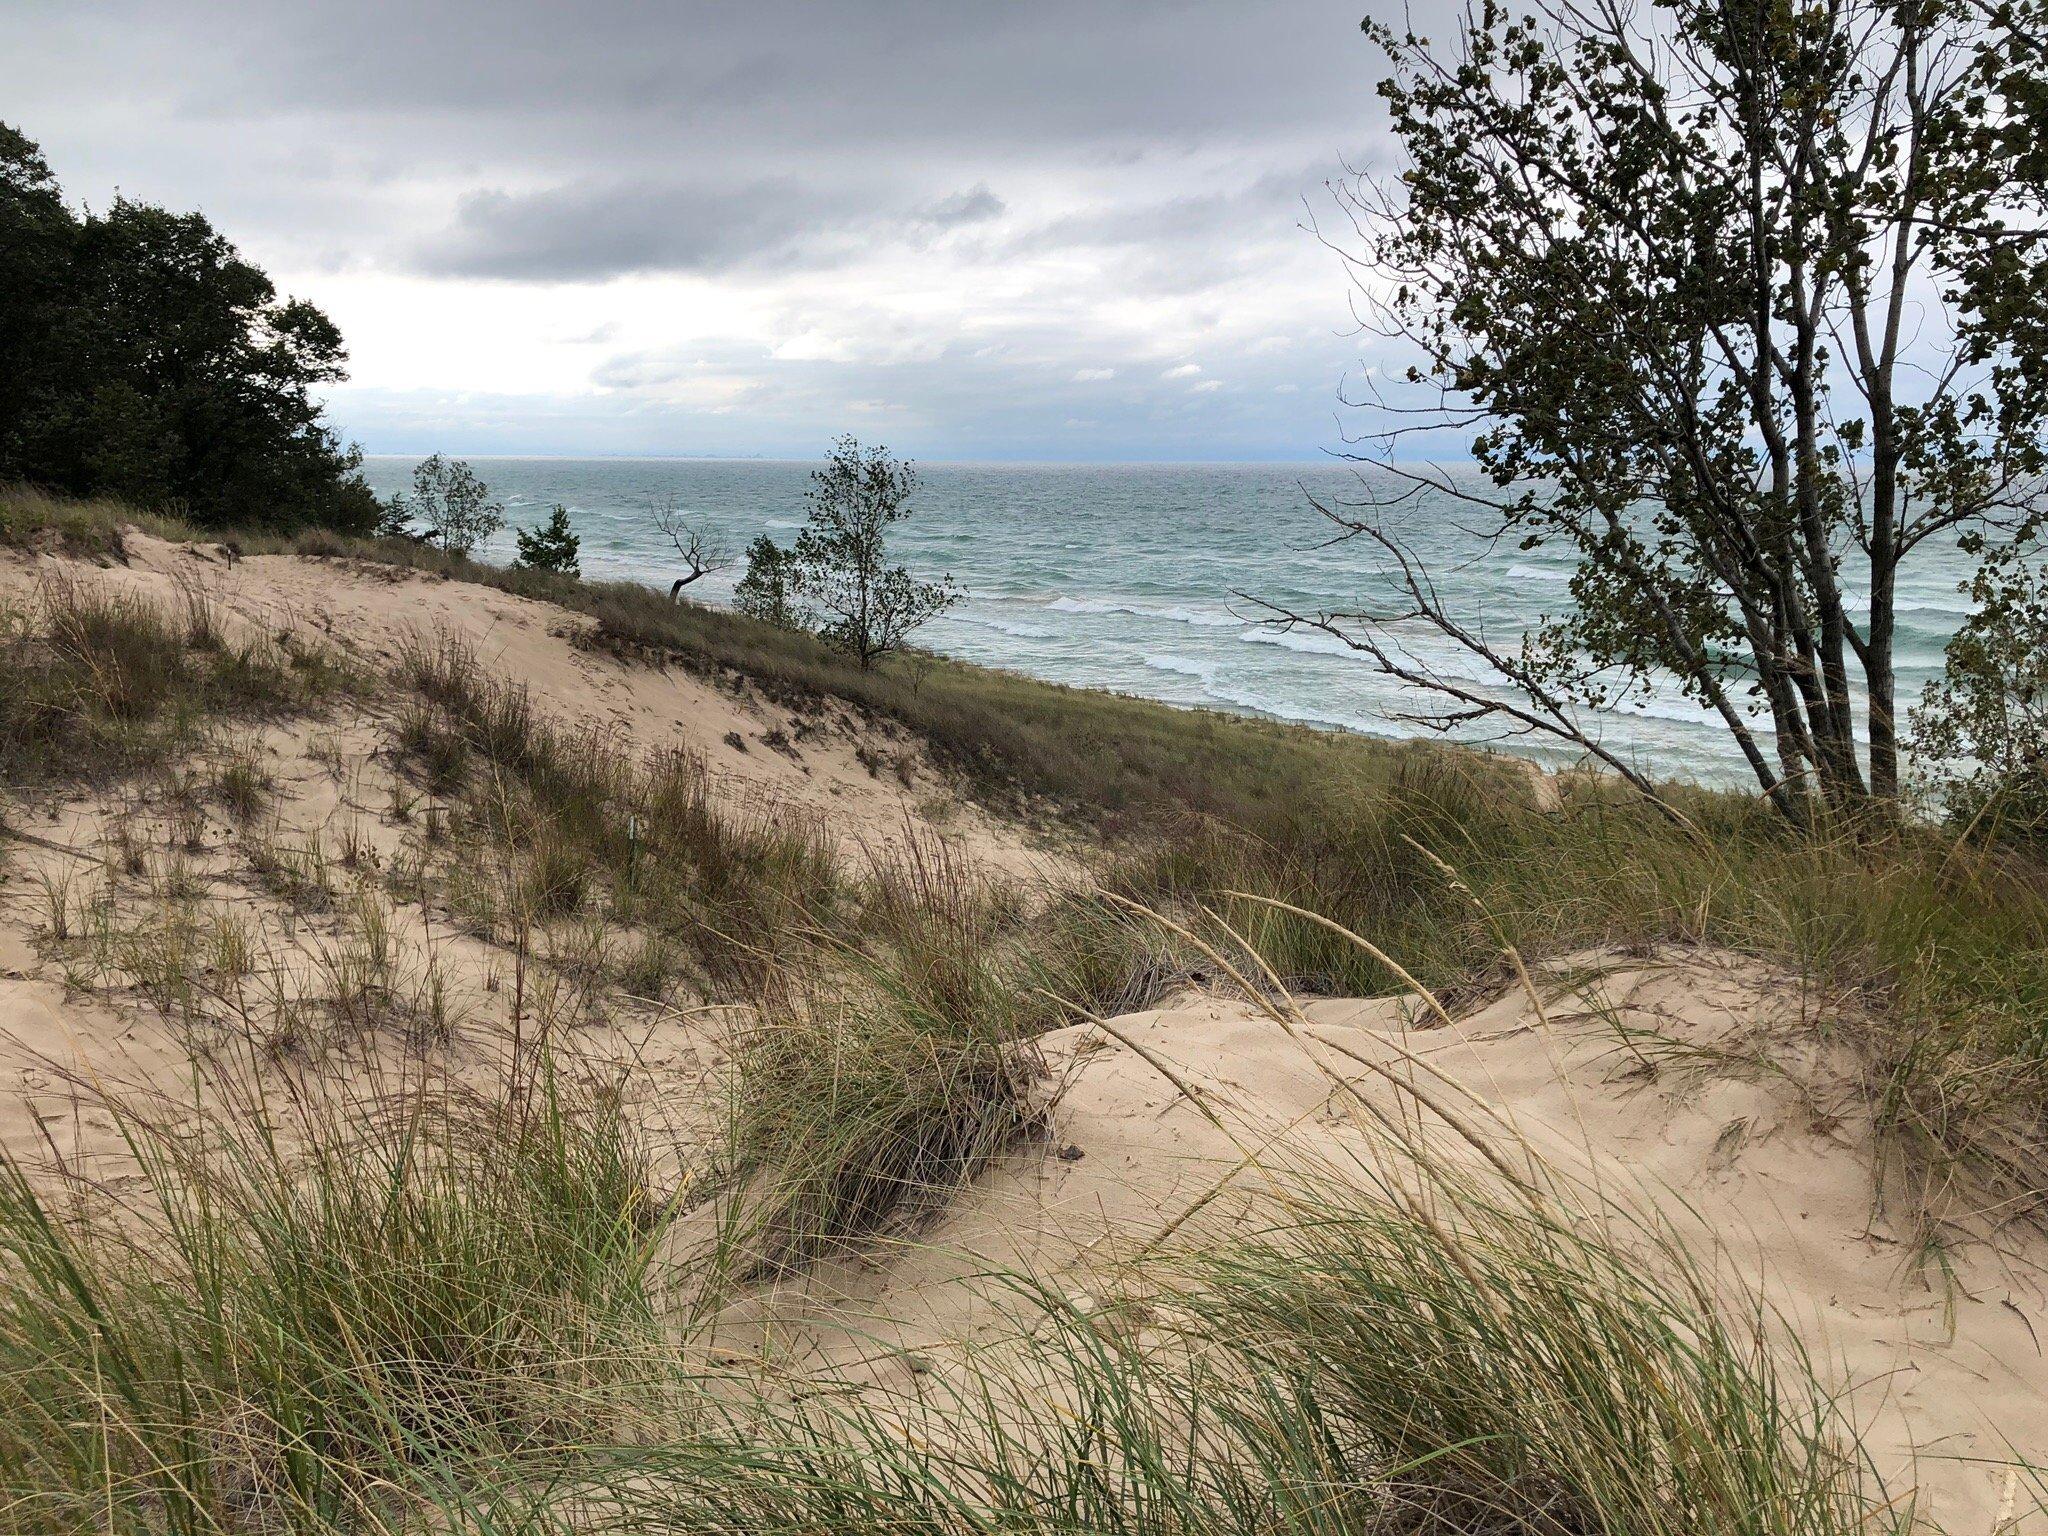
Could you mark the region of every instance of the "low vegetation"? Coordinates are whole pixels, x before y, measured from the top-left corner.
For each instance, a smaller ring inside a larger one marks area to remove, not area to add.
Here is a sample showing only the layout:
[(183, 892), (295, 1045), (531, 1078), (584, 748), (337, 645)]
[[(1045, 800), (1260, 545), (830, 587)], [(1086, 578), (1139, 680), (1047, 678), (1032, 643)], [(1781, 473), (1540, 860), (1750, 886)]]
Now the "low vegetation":
[[(925, 740), (990, 803), (1093, 826), (1102, 843), (1094, 889), (1025, 892), (981, 879), (926, 839), (862, 868), (802, 816), (740, 813), (711, 796), (701, 764), (554, 720), (458, 645), (422, 642), (374, 692), (404, 796), (407, 854), (380, 871), (345, 849), (264, 834), (271, 788), (251, 755), (226, 750), (194, 792), (236, 826), (273, 898), (321, 924), (331, 961), (268, 1029), (226, 1035), (275, 1063), (397, 1026), (422, 1044), (446, 1038), (437, 978), (396, 958), (392, 912), (416, 906), (512, 957), (497, 1007), (526, 1029), (497, 1086), (269, 1105), (113, 1106), (146, 1177), (141, 1212), (112, 1212), (84, 1172), (58, 1190), (11, 1167), (0, 1204), (0, 1373), (22, 1408), (0, 1440), (0, 1530), (823, 1529), (1238, 1531), (1249, 1529), (1869, 1531), (1901, 1524), (1769, 1319), (1729, 1308), (1658, 1231), (1595, 1240), (1560, 1190), (1530, 1204), (1429, 1169), (1433, 1202), (1410, 1203), (1350, 1172), (1304, 1181), (1268, 1232), (1145, 1266), (1089, 1313), (1011, 1276), (1030, 1341), (900, 1404), (697, 1378), (675, 1363), (711, 1296), (909, 1231), (955, 1186), (1044, 1127), (1054, 1094), (1034, 1042), (1059, 1025), (1150, 1005), (1178, 984), (1382, 993), (1422, 981), (1452, 1004), (1513, 981), (1518, 966), (1592, 945), (1723, 944), (1794, 968), (1807, 980), (1813, 1026), (1861, 1050), (1882, 1120), (1923, 1175), (1998, 1179), (2014, 1211), (2034, 1209), (2048, 1125), (2048, 876), (2022, 851), (1921, 829), (1796, 828), (1751, 799), (1681, 791), (1682, 829), (1597, 776), (1562, 776), (1552, 803), (1512, 761), (1339, 737), (1068, 690), (946, 662), (871, 668), (808, 637), (624, 587), (480, 566), (415, 544), (312, 537), (239, 546), (401, 564), (562, 602), (595, 620), (594, 645), (798, 703), (832, 696)], [(177, 755), (191, 723), (315, 700), (323, 667), (265, 642), (243, 656), (220, 615), (113, 599), (88, 576), (57, 587), (8, 652), (11, 679), (69, 679), (81, 707), (38, 714), (8, 778), (79, 761), (111, 773)], [(733, 1011), (730, 1124), (705, 1165), (655, 1177), (612, 1083), (583, 1081), (559, 1049), (577, 1023), (694, 994)], [(139, 925), (73, 891), (51, 896), (80, 985), (118, 970), (170, 1016), (223, 1022), (248, 939), (201, 920), (169, 830), (128, 860), (164, 920)], [(9, 541), (118, 551), (104, 510), (0, 496)], [(705, 1200), (725, 1215), (710, 1274), (655, 1265), (677, 1219)]]
[(110, 775), (164, 763), (195, 744), (201, 724), (222, 716), (258, 714), (307, 705), (333, 687), (333, 667), (323, 656), (289, 642), (232, 635), (206, 595), (196, 586), (185, 589), (181, 612), (170, 612), (84, 577), (53, 573), (43, 581), (33, 601), (16, 609), (0, 608), (0, 777), (13, 784)]
[(62, 1203), (10, 1161), (0, 1168), (0, 1530), (175, 1532), (387, 1529), (436, 1499), (430, 1481), (393, 1483), (459, 1449), (468, 1457), (570, 1443), (611, 1426), (605, 1392), (652, 1355), (646, 1264), (662, 1210), (609, 1099), (545, 1073), (534, 1090), (469, 1099), (445, 1083), (388, 1096), (217, 1105), (199, 1139), (181, 1133), (177, 1103), (112, 1102), (148, 1201), (137, 1210)]
[(0, 1528), (25, 1532), (858, 1530), (1186, 1533), (1388, 1530), (1546, 1536), (1587, 1530), (1818, 1536), (1906, 1529), (1911, 1517), (1864, 1468), (1831, 1404), (1767, 1315), (1722, 1296), (1675, 1242), (1652, 1227), (1610, 1241), (1562, 1191), (1503, 1194), (1426, 1157), (1408, 1161), (1407, 1190), (1374, 1187), (1369, 1167), (1298, 1173), (1279, 1189), (1277, 1226), (1147, 1261), (1085, 1307), (1021, 1274), (996, 1275), (1022, 1325), (1016, 1338), (905, 1394), (842, 1387), (785, 1396), (736, 1373), (699, 1374), (678, 1351), (734, 1274), (662, 1274), (653, 1263), (677, 1204), (650, 1184), (607, 1097), (569, 1087), (544, 1059), (537, 1090), (459, 1096), (434, 1083), (379, 1099), (241, 1107), (219, 1143), (193, 1142), (158, 1110), (116, 1103), (151, 1203), (118, 1217), (101, 1205), (59, 1206), (11, 1165), (0, 1171), (0, 1255), (12, 1282), (0, 1297)]

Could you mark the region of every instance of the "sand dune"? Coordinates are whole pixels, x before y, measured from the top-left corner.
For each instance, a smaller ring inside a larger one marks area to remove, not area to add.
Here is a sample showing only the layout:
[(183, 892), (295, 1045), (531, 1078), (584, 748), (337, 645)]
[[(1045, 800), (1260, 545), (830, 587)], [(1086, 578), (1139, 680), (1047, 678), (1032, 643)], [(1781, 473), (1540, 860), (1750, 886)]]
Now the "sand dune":
[(1114, 1286), (1121, 1266), (1171, 1230), (1173, 1242), (1249, 1229), (1279, 1216), (1264, 1169), (1371, 1184), (1389, 1173), (1378, 1117), (1419, 1130), (1437, 1154), (1489, 1180), (1497, 1177), (1465, 1137), (1423, 1104), (1441, 1105), (1516, 1168), (1541, 1169), (1578, 1208), (1611, 1211), (1617, 1231), (1662, 1223), (1713, 1269), (1734, 1306), (1760, 1293), (1842, 1400), (1888, 1486), (1947, 1531), (2041, 1530), (2030, 1484), (2006, 1466), (2048, 1447), (2048, 1365), (2037, 1330), (2048, 1329), (2048, 1249), (2035, 1234), (1949, 1231), (1950, 1250), (1935, 1256), (1910, 1221), (1895, 1224), (1879, 1207), (1868, 1118), (1849, 1065), (1819, 1046), (1789, 980), (1725, 952), (1688, 952), (1638, 959), (1588, 954), (1548, 971), (1542, 1015), (1519, 989), (1447, 1026), (1432, 1027), (1412, 998), (1308, 1002), (1304, 1036), (1243, 1001), (1190, 994), (1161, 1009), (1061, 1031), (1043, 1042), (1061, 1088), (1050, 1137), (984, 1176), (930, 1227), (736, 1305), (715, 1345), (738, 1356), (765, 1349), (806, 1369), (894, 1386), (1014, 1327), (1006, 1286), (977, 1279), (996, 1269), (1031, 1272), (1079, 1299)]
[[(1711, 1266), (1733, 1298), (1761, 1294), (1837, 1388), (1894, 1487), (1921, 1489), (1920, 1512), (1955, 1532), (2036, 1529), (2032, 1494), (2007, 1463), (2048, 1453), (2047, 1267), (2041, 1239), (1973, 1217), (1959, 1194), (1934, 1250), (1912, 1201), (1885, 1208), (1859, 1072), (1832, 1048), (1796, 982), (1724, 952), (1668, 952), (1645, 958), (1595, 953), (1552, 963), (1539, 974), (1540, 1007), (1520, 988), (1446, 1026), (1407, 998), (1309, 1001), (1295, 1026), (1240, 998), (1187, 991), (1162, 1008), (1060, 1030), (1043, 1041), (1055, 1097), (1049, 1137), (1016, 1150), (953, 1199), (932, 1223), (747, 1295), (727, 1308), (710, 1346), (885, 1386), (911, 1359), (944, 1361), (1014, 1321), (979, 1275), (993, 1266), (1027, 1270), (1082, 1295), (1165, 1237), (1180, 1243), (1264, 1219), (1280, 1168), (1362, 1181), (1385, 1174), (1385, 1125), (1404, 1127), (1487, 1178), (1495, 1160), (1557, 1182), (1589, 1211), (1665, 1223)], [(640, 747), (684, 745), (712, 763), (724, 801), (823, 819), (849, 859), (934, 827), (979, 866), (1008, 879), (1078, 878), (1074, 862), (965, 799), (916, 743), (834, 706), (797, 718), (749, 692), (609, 660), (575, 643), (581, 618), (489, 589), (346, 562), (279, 556), (244, 559), (134, 536), (129, 561), (93, 578), (167, 600), (195, 582), (247, 626), (320, 637), (363, 665), (388, 665), (409, 636), (458, 635), (553, 714), (611, 725)], [(143, 924), (147, 897), (117, 880), (121, 838), (163, 843), (167, 810), (115, 788), (55, 795), (9, 812), (15, 838), (0, 899), (0, 1145), (20, 1161), (113, 1167), (120, 1140), (95, 1092), (160, 1092), (192, 1073), (195, 1016), (232, 1032), (232, 1009), (171, 1016), (132, 975), (73, 986), (51, 932), (53, 891), (106, 885), (108, 922)], [(379, 755), (375, 706), (346, 705), (322, 719), (260, 729), (249, 740), (274, 780), (273, 837), (388, 864), (417, 832), (391, 814), (395, 770)], [(454, 1023), (433, 1041), (378, 1036), (292, 1057), (299, 1079), (349, 1081), (396, 1071), (423, 1050), (457, 1073), (502, 1071), (508, 1032), (505, 947), (393, 896), (387, 917), (408, 974), (436, 984)], [(715, 1008), (609, 997), (584, 1009), (571, 1047), (595, 1063), (630, 1063), (645, 1124), (674, 1148), (710, 1137), (725, 1030)], [(208, 910), (233, 913), (281, 974), (303, 975), (338, 929), (251, 883), (237, 826), (220, 814), (182, 835)], [(31, 604), (48, 560), (0, 559), (0, 598)], [(886, 752), (901, 771), (877, 776), (863, 762)], [(672, 1257), (687, 1258), (694, 1228), (676, 1230)]]

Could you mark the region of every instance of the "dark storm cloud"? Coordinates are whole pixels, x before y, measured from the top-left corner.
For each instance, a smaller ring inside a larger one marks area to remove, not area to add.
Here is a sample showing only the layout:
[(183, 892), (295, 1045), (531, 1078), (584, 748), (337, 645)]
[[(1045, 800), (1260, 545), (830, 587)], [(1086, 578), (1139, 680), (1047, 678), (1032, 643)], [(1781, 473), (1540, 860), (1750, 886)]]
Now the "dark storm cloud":
[(406, 257), (407, 264), (427, 274), (532, 281), (589, 281), (639, 273), (715, 274), (747, 267), (829, 266), (895, 238), (924, 238), (999, 217), (1006, 205), (983, 184), (915, 208), (880, 212), (842, 186), (766, 181), (740, 186), (664, 186), (641, 183), (563, 187), (517, 194), (494, 190), (472, 193), (461, 198), (452, 224), (421, 241)]
[(840, 243), (844, 204), (816, 191), (784, 182), (730, 187), (662, 187), (637, 184), (556, 188), (522, 195), (493, 190), (468, 194), (458, 203), (454, 224), (423, 241), (412, 254), (412, 265), (429, 274), (527, 280), (578, 281), (649, 272), (717, 273), (746, 264), (788, 260), (805, 244)]

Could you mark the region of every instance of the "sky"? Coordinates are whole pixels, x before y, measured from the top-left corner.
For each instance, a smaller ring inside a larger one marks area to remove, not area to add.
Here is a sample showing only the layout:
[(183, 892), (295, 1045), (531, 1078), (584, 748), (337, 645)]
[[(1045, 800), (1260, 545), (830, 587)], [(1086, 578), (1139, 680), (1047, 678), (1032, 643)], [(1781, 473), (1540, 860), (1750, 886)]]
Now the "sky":
[(0, 115), (37, 140), (75, 203), (126, 196), (204, 211), (287, 291), (323, 306), (349, 338), (352, 378), (330, 395), (332, 421), (370, 452), (811, 456), (842, 431), (929, 459), (1299, 459), (1341, 444), (1341, 392), (1374, 363), (1351, 321), (1345, 271), (1307, 226), (1331, 210), (1326, 183), (1376, 162), (1375, 59), (1357, 27), (1366, 0), (743, 0), (443, 3), (127, 0), (0, 0)]

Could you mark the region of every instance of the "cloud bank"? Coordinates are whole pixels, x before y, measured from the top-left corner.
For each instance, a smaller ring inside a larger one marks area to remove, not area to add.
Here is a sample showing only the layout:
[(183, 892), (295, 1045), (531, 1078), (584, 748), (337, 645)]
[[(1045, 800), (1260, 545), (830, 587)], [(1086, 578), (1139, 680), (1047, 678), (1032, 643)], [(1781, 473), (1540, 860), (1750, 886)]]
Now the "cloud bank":
[(1350, 5), (1297, 0), (1251, 6), (1183, 0), (1046, 0), (1033, 6), (906, 0), (649, 6), (617, 0), (314, 7), (236, 0), (211, 5), (0, 1), (5, 114), (42, 143), (72, 195), (102, 203), (115, 192), (204, 209), (288, 288), (326, 306), (351, 338), (355, 376), (331, 401), (337, 423), (374, 451), (811, 452), (841, 429), (883, 436), (922, 457), (1303, 457), (1335, 442), (1339, 381), (1360, 363), (1340, 268), (1300, 226), (1323, 181), (1373, 154), (1372, 63)]

